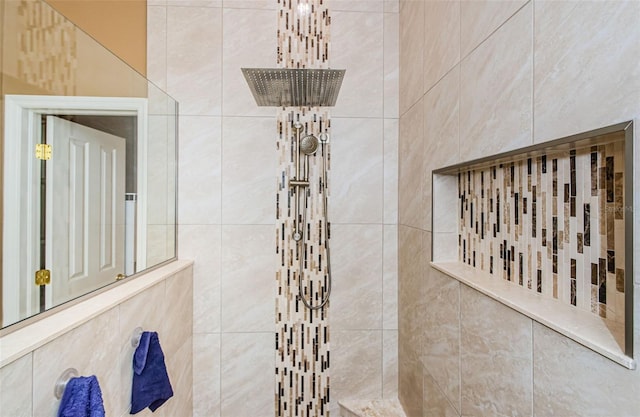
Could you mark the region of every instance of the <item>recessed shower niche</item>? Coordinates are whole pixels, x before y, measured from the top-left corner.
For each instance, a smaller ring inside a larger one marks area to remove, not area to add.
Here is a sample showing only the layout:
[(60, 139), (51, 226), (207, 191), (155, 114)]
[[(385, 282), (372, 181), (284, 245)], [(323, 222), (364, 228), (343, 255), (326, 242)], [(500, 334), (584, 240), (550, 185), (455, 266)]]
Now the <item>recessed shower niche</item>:
[(628, 122), (433, 171), (433, 241), (432, 266), (529, 317), (629, 368), (635, 368), (633, 357), (633, 278), (632, 268), (633, 206), (633, 122)]

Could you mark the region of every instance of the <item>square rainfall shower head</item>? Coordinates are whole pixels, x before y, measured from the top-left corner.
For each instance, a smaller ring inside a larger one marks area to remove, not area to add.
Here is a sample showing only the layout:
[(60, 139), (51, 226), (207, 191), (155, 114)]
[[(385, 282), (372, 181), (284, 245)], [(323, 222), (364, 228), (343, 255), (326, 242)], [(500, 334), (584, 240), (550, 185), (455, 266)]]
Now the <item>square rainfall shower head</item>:
[(243, 73), (258, 106), (283, 107), (294, 107), (335, 106), (338, 95), (346, 70), (318, 69), (253, 68), (242, 68)]

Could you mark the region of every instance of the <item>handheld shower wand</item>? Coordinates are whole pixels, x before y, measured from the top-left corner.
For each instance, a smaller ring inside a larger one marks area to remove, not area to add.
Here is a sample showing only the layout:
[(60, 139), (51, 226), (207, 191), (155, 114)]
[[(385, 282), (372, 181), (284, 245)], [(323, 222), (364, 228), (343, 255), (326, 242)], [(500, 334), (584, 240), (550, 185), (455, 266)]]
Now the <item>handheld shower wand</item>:
[[(289, 186), (295, 188), (294, 225), (293, 239), (297, 244), (297, 249), (299, 264), (299, 296), (305, 306), (312, 311), (319, 310), (325, 306), (329, 300), (331, 289), (331, 273), (330, 254), (328, 238), (329, 231), (327, 217), (327, 154), (325, 145), (328, 140), (328, 134), (324, 133), (320, 134), (320, 140), (315, 136), (310, 134), (300, 138), (300, 132), (303, 125), (296, 121), (293, 126), (296, 131), (296, 169), (295, 178), (289, 181)], [(315, 154), (321, 142), (322, 150), (322, 173), (321, 182), (324, 188), (322, 205), (324, 218), (323, 225), (324, 243), (326, 251), (327, 275), (327, 284), (325, 293), (322, 298), (321, 302), (317, 305), (313, 305), (311, 300), (308, 301), (304, 294), (302, 284), (304, 275), (303, 248), (303, 226), (306, 222), (306, 211), (302, 210), (302, 221), (300, 218), (300, 202), (299, 189), (304, 188), (306, 193), (306, 189), (309, 185), (309, 157)], [(300, 160), (301, 154), (305, 154), (304, 175), (300, 172)]]

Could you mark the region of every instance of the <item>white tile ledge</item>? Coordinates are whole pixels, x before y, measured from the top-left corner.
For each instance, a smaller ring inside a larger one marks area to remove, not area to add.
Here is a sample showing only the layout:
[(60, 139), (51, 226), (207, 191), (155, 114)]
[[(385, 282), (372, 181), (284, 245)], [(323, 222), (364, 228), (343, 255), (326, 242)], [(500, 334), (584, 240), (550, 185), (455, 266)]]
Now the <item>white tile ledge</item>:
[(625, 355), (622, 348), (616, 339), (624, 341), (624, 326), (604, 320), (588, 312), (561, 303), (555, 300), (545, 298), (497, 277), (493, 277), (488, 273), (479, 271), (465, 264), (457, 262), (431, 262), (432, 267), (536, 321), (583, 345), (592, 350), (629, 369), (636, 369), (636, 363), (634, 359)]
[(0, 368), (5, 366), (51, 341), (111, 309), (158, 283), (192, 265), (194, 261), (178, 260), (138, 277), (72, 306), (42, 319), (6, 335), (0, 337)]

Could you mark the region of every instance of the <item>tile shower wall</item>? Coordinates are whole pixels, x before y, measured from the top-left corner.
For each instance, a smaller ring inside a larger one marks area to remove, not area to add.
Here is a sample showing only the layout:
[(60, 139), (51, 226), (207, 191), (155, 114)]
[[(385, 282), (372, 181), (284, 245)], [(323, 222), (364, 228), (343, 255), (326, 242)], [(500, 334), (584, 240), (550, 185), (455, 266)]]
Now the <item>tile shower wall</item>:
[[(435, 169), (633, 119), (638, 122), (640, 111), (640, 69), (635, 58), (640, 52), (640, 27), (632, 22), (640, 20), (640, 4), (633, 1), (598, 2), (526, 0), (508, 1), (407, 1), (400, 2), (400, 83), (399, 198), (399, 396), (410, 416), (580, 415), (585, 416), (637, 416), (640, 391), (640, 372), (624, 368), (429, 267), (431, 237), (440, 230), (431, 230), (431, 172)], [(607, 313), (616, 282), (604, 253), (598, 253), (598, 278), (600, 283), (606, 280)], [(558, 163), (558, 218), (564, 218), (564, 183), (570, 184), (570, 154), (567, 163)], [(567, 272), (558, 272), (558, 297), (571, 301), (571, 265), (557, 264)], [(577, 254), (578, 232), (582, 232), (584, 256), (584, 203), (576, 203), (576, 227), (570, 223), (569, 240), (575, 239)], [(589, 310), (596, 297), (585, 286), (581, 292), (576, 288), (576, 303)], [(590, 206), (592, 251), (603, 230), (593, 216), (602, 209)], [(640, 305), (636, 295), (634, 319), (635, 351), (640, 350)], [(544, 268), (553, 268), (552, 233), (548, 232), (550, 243), (541, 254)], [(590, 172), (590, 148), (575, 168)], [(547, 157), (548, 179), (540, 179), (553, 188), (552, 161)], [(553, 272), (541, 288), (553, 296)], [(573, 243), (567, 249), (563, 220), (557, 225), (563, 233), (562, 250), (573, 250)], [(600, 259), (605, 260), (607, 279), (600, 278)], [(581, 275), (591, 285), (591, 261), (587, 269)], [(532, 291), (537, 289), (537, 271), (532, 278)], [(546, 207), (552, 211), (553, 190)], [(592, 199), (590, 185), (583, 195)], [(635, 272), (635, 295), (640, 292)], [(571, 220), (571, 193), (569, 189), (569, 216)], [(597, 312), (602, 312), (599, 291)], [(638, 164), (640, 154), (636, 148), (634, 158)], [(640, 224), (638, 215), (634, 217), (635, 228)], [(598, 157), (599, 168), (607, 159)], [(523, 285), (528, 288), (528, 278), (523, 276)], [(502, 263), (496, 273), (503, 275)], [(640, 259), (637, 248), (633, 259)], [(640, 243), (636, 233), (634, 247)]]
[[(257, 108), (239, 67), (277, 67), (278, 0), (150, 0), (148, 10), (148, 76), (180, 102), (179, 256), (194, 260), (194, 416), (273, 416), (276, 404), (275, 393), (276, 272), (280, 264), (276, 251), (276, 197), (279, 187), (274, 175), (279, 171), (277, 108)], [(398, 76), (398, 3), (391, 1), (351, 2), (332, 0), (325, 2), (331, 13), (331, 67), (348, 69), (336, 107), (331, 109), (331, 156), (329, 212), (334, 285), (329, 313), (331, 317), (331, 400), (328, 406), (332, 416), (337, 416), (337, 401), (346, 397), (366, 398), (396, 397), (397, 385), (397, 341), (396, 287)], [(367, 294), (367, 304), (361, 294)]]
[[(107, 416), (128, 416), (131, 398), (132, 360), (134, 349), (131, 345), (131, 334), (137, 326), (158, 332), (173, 390), (175, 395), (154, 413), (146, 409), (137, 415), (173, 417), (190, 415), (192, 405), (192, 334), (191, 330), (192, 312), (192, 285), (193, 271), (190, 262), (180, 261), (150, 272), (165, 276), (151, 286), (70, 330), (64, 331), (47, 343), (0, 369), (0, 415), (4, 417), (27, 416), (56, 416), (59, 403), (53, 395), (53, 388), (57, 379), (64, 370), (70, 367), (76, 368), (81, 375), (96, 375), (99, 380)], [(95, 296), (101, 298), (96, 304), (104, 305), (104, 299), (112, 299), (111, 291), (122, 294), (122, 288), (140, 289), (135, 285), (127, 287), (132, 282)], [(47, 318), (60, 327), (59, 319), (54, 315)]]
[(616, 142), (566, 151), (550, 151), (539, 156), (465, 171), (458, 174), (458, 199), (459, 261), (530, 290), (609, 319), (624, 323), (625, 256), (624, 192), (624, 136), (619, 134)]

